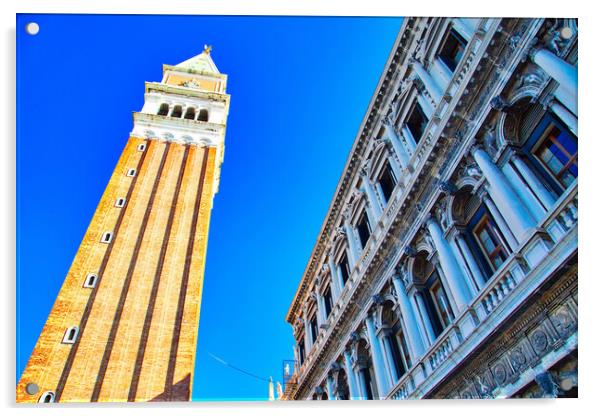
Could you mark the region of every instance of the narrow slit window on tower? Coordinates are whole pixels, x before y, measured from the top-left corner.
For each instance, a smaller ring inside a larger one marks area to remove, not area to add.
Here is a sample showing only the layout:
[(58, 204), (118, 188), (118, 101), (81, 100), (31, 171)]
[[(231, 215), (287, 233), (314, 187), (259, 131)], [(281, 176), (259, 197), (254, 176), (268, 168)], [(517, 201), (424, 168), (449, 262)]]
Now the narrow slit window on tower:
[(192, 107), (188, 107), (185, 114), (184, 118), (187, 119), (194, 120), (195, 116), (195, 109)]
[(182, 116), (182, 106), (180, 105), (176, 105), (173, 109), (171, 115), (171, 117), (177, 118), (181, 118)]
[(125, 204), (125, 198), (117, 198), (116, 202), (115, 203), (115, 207), (119, 207), (120, 208), (124, 206)]
[(83, 286), (86, 288), (94, 288), (96, 285), (98, 278), (96, 274), (92, 273), (91, 273), (87, 275)]
[(167, 116), (167, 115), (169, 111), (169, 105), (165, 103), (162, 103), (160, 106), (157, 114), (161, 116)]
[(146, 148), (146, 144), (144, 143), (142, 143), (138, 145), (137, 150), (140, 151), (144, 151)]
[(126, 176), (130, 177), (134, 177), (136, 174), (136, 169), (132, 168), (130, 168), (127, 172)]
[(197, 120), (207, 122), (209, 118), (208, 111), (207, 109), (201, 109), (199, 112)]
[(65, 333), (63, 338), (62, 343), (67, 344), (74, 344), (77, 339), (78, 332), (79, 330), (77, 326), (72, 326), (67, 329)]
[(40, 403), (53, 403), (55, 400), (55, 396), (54, 392), (50, 391), (46, 391), (48, 392), (44, 392), (40, 397), (38, 401)]
[(103, 243), (107, 243), (107, 244), (111, 242), (112, 240), (112, 232), (106, 232), (102, 235), (101, 242)]

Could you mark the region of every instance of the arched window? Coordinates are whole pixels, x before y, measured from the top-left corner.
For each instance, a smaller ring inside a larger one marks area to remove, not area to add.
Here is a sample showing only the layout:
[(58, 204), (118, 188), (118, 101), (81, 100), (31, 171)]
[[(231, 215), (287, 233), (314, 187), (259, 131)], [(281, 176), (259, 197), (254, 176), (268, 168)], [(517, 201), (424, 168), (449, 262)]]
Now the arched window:
[(132, 168), (131, 168), (127, 171), (126, 176), (130, 177), (134, 177), (136, 174), (136, 169)]
[(411, 358), (405, 337), (398, 314), (394, 311), (394, 303), (389, 300), (383, 305), (382, 318), (382, 325), (390, 329), (383, 337), (383, 343), (385, 343), (385, 351), (387, 351), (387, 358), (392, 376), (394, 380), (399, 380), (407, 371), (411, 366)]
[(173, 109), (171, 115), (171, 117), (177, 118), (181, 118), (182, 116), (182, 106), (180, 105), (176, 105)]
[(370, 349), (367, 343), (364, 339), (361, 339), (358, 344), (358, 352), (359, 374), (360, 382), (364, 385), (366, 393), (365, 399), (372, 400), (377, 396), (377, 390), (375, 385), (370, 356)]
[(169, 105), (165, 103), (162, 103), (160, 106), (157, 114), (161, 116), (167, 116), (167, 115), (169, 111)]
[(194, 120), (195, 116), (195, 109), (192, 107), (188, 107), (185, 114), (184, 118), (187, 119)]
[(338, 372), (338, 376), (336, 382), (336, 390), (333, 395), (340, 400), (349, 400), (350, 396), (349, 388), (349, 384), (347, 375), (344, 369), (340, 369)]
[(506, 239), (491, 213), (478, 197), (472, 193), (472, 188), (468, 186), (459, 190), (454, 197), (452, 212), (454, 222), (459, 225), (459, 237), (467, 243), (458, 247), (462, 255), (466, 259), (474, 258), (474, 262), (469, 260), (467, 266), (473, 276), (474, 283), (479, 287), (477, 274), (482, 275), (485, 281), (500, 267), (509, 255), (510, 250)]
[(425, 302), (427, 309), (428, 317), (423, 317), (429, 320), (436, 336), (442, 333), (445, 328), (450, 325), (454, 318), (454, 314), (449, 299), (436, 267), (427, 259), (428, 253), (424, 252), (420, 252), (414, 259), (413, 272), (414, 279), (420, 282), (423, 287), (420, 291)]
[(65, 332), (62, 342), (66, 344), (74, 344), (77, 338), (78, 332), (79, 330), (77, 326), (73, 326), (68, 328)]
[(570, 132), (563, 124), (550, 114), (548, 114), (542, 120), (533, 132), (526, 145), (527, 152), (534, 160), (534, 165), (543, 176), (548, 178), (547, 182), (559, 195), (573, 183), (578, 176), (578, 146), (577, 137)]
[(197, 120), (207, 122), (209, 118), (208, 110), (206, 109), (201, 109), (199, 112)]
[(305, 360), (305, 352), (304, 335), (302, 334), (300, 335), (300, 339), (298, 342), (299, 361), (299, 365), (302, 366)]
[(51, 403), (55, 401), (55, 396), (54, 392), (50, 391), (47, 391), (41, 395), (38, 401), (40, 403)]
[(96, 285), (98, 278), (96, 274), (92, 273), (91, 273), (87, 275), (84, 283), (84, 287), (89, 288), (94, 288)]
[(349, 262), (347, 257), (347, 253), (343, 254), (338, 262), (338, 266), (337, 268), (342, 280), (343, 286), (344, 287), (349, 279), (351, 271), (350, 268)]
[(124, 206), (125, 204), (125, 198), (121, 197), (116, 199), (115, 207), (119, 207), (120, 208)]
[(144, 151), (146, 148), (146, 144), (144, 143), (142, 143), (138, 145), (137, 150), (140, 151)]
[(325, 311), (325, 319), (327, 320), (332, 310), (332, 304), (333, 304), (331, 287), (330, 284), (329, 284), (324, 291), (322, 296), (323, 296), (324, 305)]

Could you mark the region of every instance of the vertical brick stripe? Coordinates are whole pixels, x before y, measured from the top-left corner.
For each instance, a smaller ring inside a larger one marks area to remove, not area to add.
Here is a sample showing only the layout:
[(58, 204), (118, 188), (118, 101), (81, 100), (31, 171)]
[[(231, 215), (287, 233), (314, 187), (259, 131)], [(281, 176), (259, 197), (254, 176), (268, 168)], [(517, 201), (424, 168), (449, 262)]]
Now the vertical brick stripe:
[(140, 341), (128, 397), (128, 401), (134, 401), (136, 397), (139, 382), (151, 324), (162, 274), (164, 266), (164, 262), (175, 215), (176, 208), (180, 192), (185, 169), (190, 149), (188, 144), (185, 149), (179, 173), (173, 198), (173, 202), (171, 206), (167, 224), (163, 238), (156, 271), (154, 278), (141, 337)]
[[(64, 387), (69, 375), (75, 357), (78, 349), (79, 343), (84, 333), (88, 319), (101, 284), (103, 280), (102, 276), (112, 252), (113, 244), (111, 243), (106, 250), (97, 274), (98, 280), (94, 289), (93, 289), (87, 302), (79, 324), (79, 330), (77, 339), (71, 348), (55, 390), (55, 401), (59, 402)], [(113, 242), (117, 238), (122, 221), (128, 208), (131, 195), (135, 187), (137, 181), (140, 175), (133, 177), (125, 197), (126, 205), (120, 210), (113, 232)], [(148, 152), (144, 151), (136, 167), (136, 172), (140, 172), (142, 165)], [(148, 141), (145, 139), (146, 146)]]
[(148, 203), (136, 242), (122, 289), (116, 311), (113, 319), (111, 328), (103, 356), (101, 362), (99, 371), (91, 399), (92, 402), (97, 402), (107, 368), (123, 310), (123, 307), (128, 293), (130, 284), (139, 253), (139, 251), (146, 229), (148, 221), (156, 195), (159, 182), (161, 178), (168, 152), (171, 143), (168, 142), (164, 149), (158, 172), (156, 176)]
[(165, 382), (165, 400), (171, 401), (171, 390), (173, 386), (176, 362), (183, 316), (184, 312), (184, 307), (187, 291), (192, 258), (193, 254), (195, 236), (200, 206), (202, 198), (203, 188), (209, 154), (209, 149), (205, 147), (205, 153), (203, 159), (203, 163), (198, 185), (192, 220), (188, 242), (186, 257), (180, 289), (172, 341), (171, 345), (169, 362)]

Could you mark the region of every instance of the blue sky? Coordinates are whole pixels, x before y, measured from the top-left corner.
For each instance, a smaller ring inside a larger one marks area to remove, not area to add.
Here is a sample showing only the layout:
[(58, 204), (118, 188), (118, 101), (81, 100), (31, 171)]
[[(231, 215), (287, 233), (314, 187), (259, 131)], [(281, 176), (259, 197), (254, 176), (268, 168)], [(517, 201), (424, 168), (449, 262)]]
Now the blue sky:
[[(132, 127), (132, 112), (142, 108), (145, 81), (160, 81), (162, 64), (176, 64), (201, 52), (205, 43), (213, 45), (212, 56), (221, 72), (229, 75), (228, 92), (232, 95), (221, 181), (212, 212), (193, 394), (194, 400), (266, 400), (268, 384), (228, 368), (211, 357), (209, 353), (261, 377), (282, 378), (282, 359), (292, 359), (293, 332), (284, 319), (323, 221), (347, 157), (400, 26), (401, 18), (178, 16), (17, 15), (17, 381), (22, 372)], [(28, 21), (38, 21), (41, 31), (35, 36), (26, 35), (23, 28)]]

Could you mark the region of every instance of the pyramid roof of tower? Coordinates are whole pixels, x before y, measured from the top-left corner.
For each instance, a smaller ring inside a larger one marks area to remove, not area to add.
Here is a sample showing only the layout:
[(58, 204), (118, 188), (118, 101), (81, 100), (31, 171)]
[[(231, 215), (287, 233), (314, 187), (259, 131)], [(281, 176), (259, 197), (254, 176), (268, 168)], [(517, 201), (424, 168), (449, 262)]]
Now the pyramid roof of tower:
[(220, 73), (213, 60), (210, 55), (210, 50), (206, 47), (204, 51), (198, 55), (191, 58), (176, 65), (175, 68), (182, 69), (193, 72), (214, 73), (218, 74)]

